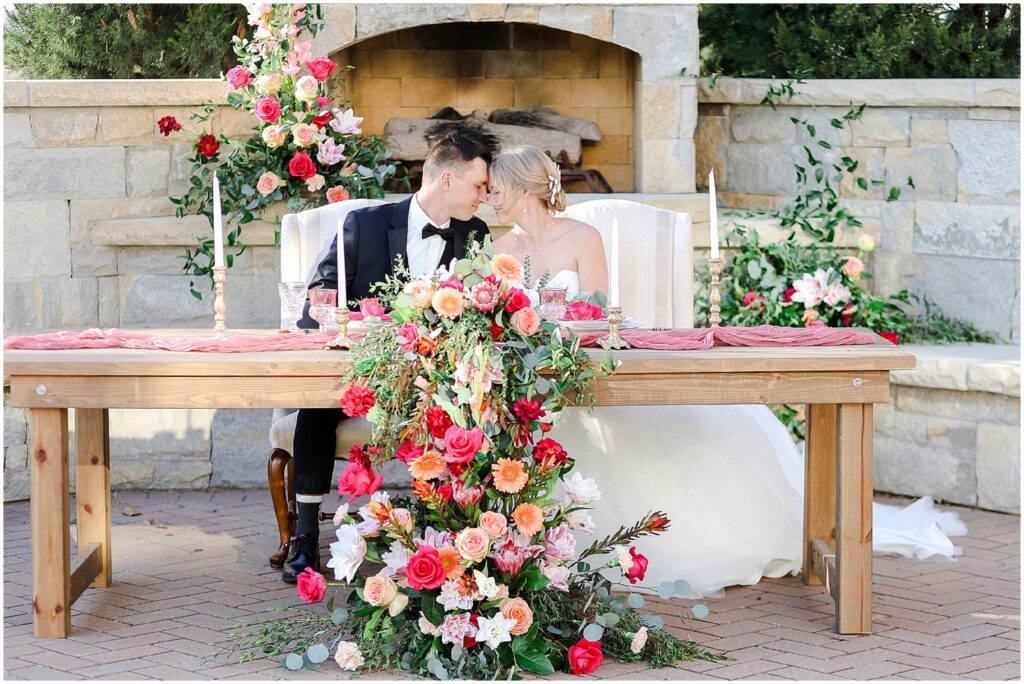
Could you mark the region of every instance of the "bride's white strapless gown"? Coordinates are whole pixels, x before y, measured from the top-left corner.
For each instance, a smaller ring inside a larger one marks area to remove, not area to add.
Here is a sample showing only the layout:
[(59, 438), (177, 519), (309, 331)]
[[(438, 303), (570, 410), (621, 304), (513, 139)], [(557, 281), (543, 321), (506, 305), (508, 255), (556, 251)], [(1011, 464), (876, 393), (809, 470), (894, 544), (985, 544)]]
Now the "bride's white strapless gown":
[[(666, 533), (637, 540), (635, 547), (651, 561), (643, 585), (655, 588), (663, 581), (687, 580), (695, 595), (712, 595), (727, 586), (756, 584), (762, 577), (778, 577), (799, 572), (802, 564), (803, 459), (783, 423), (765, 405), (633, 406), (567, 407), (550, 435), (563, 444), (583, 476), (595, 479), (603, 495), (590, 512), (597, 528), (591, 537), (577, 536), (580, 549), (655, 510), (666, 512), (672, 525)], [(874, 549), (878, 552), (924, 557), (937, 553), (952, 556), (955, 550), (943, 532), (966, 534), (953, 513), (938, 514), (927, 497), (904, 509), (875, 503)], [(563, 269), (547, 285), (567, 288), (570, 298), (580, 292), (577, 272)], [(879, 527), (892, 522), (893, 528)]]

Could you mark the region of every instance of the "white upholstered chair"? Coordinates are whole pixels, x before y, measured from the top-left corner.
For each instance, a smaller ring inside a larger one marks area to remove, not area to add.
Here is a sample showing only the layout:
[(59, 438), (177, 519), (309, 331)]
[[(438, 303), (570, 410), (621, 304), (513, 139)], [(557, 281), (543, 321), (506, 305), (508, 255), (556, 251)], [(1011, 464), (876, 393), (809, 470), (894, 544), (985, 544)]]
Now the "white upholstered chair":
[(562, 215), (595, 226), (601, 234), (607, 259), (611, 259), (611, 232), (613, 217), (618, 224), (620, 296), (623, 314), (653, 327), (693, 328), (694, 308), (692, 238), (692, 223), (688, 214), (653, 207), (633, 201), (601, 199), (569, 206)]
[[(299, 281), (310, 282), (318, 265), (329, 250), (331, 243), (350, 211), (386, 203), (382, 200), (357, 199), (339, 202), (282, 217), (281, 229), (281, 281)], [(275, 409), (270, 432), (271, 454), (268, 461), (268, 479), (280, 535), (280, 548), (270, 558), (271, 566), (280, 567), (285, 559), (289, 540), (294, 531), (295, 513), (294, 469), (292, 455), (297, 409)], [(335, 458), (344, 458), (353, 445), (368, 442), (370, 437), (370, 424), (364, 419), (350, 419), (339, 422)], [(289, 325), (282, 312), (282, 329)]]

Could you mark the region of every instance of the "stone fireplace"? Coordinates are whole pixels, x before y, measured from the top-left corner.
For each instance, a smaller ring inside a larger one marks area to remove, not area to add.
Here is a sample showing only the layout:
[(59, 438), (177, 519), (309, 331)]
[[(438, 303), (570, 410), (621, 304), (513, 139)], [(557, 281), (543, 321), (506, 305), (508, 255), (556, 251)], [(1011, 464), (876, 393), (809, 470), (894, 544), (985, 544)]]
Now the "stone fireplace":
[[(544, 106), (564, 115), (594, 120), (602, 130), (601, 142), (583, 147), (582, 167), (600, 170), (617, 193), (674, 194), (695, 192), (694, 132), (697, 118), (697, 93), (694, 79), (679, 76), (682, 69), (695, 74), (698, 64), (697, 7), (693, 5), (621, 6), (617, 5), (391, 4), (324, 5), (327, 27), (314, 41), (315, 54), (330, 54), (339, 63), (354, 66), (348, 80), (357, 114), (365, 117), (364, 132), (380, 133), (390, 118), (426, 118), (448, 105), (467, 115), (475, 109)], [(571, 191), (587, 188), (583, 185), (566, 188)]]

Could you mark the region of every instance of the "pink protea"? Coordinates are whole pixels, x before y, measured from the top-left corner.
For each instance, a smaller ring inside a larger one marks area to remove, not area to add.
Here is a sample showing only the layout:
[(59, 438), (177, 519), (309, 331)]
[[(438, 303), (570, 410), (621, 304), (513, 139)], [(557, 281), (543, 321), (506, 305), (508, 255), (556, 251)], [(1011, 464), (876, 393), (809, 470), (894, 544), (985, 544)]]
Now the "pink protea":
[(482, 312), (491, 312), (500, 301), (501, 297), (499, 286), (493, 276), (489, 276), (488, 278), (477, 283), (471, 288), (468, 297), (474, 308)]
[(453, 498), (460, 506), (465, 507), (471, 503), (476, 503), (480, 501), (485, 491), (484, 485), (480, 484), (467, 488), (461, 479), (455, 478), (452, 483), (453, 491)]

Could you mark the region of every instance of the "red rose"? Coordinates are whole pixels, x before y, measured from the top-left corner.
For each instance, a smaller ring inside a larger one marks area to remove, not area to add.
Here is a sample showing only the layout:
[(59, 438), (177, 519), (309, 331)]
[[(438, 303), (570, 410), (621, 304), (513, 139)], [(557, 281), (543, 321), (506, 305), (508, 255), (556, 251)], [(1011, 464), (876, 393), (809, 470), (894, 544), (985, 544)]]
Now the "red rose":
[(568, 659), (571, 666), (572, 673), (577, 676), (582, 675), (588, 675), (594, 672), (603, 662), (603, 655), (600, 642), (581, 639), (568, 651)]
[(746, 307), (750, 306), (756, 302), (760, 303), (759, 304), (759, 308), (763, 308), (763, 296), (752, 291), (748, 291), (745, 295), (743, 301), (743, 306)]
[[(464, 637), (463, 648), (468, 648), (477, 644), (478, 643), (475, 637), (469, 636), (468, 634)], [(473, 612), (470, 616), (470, 623), (473, 627), (478, 629), (479, 626), (478, 623), (479, 614)]]
[(325, 81), (337, 67), (336, 63), (326, 57), (322, 56), (311, 60), (306, 63), (307, 68), (317, 81)]
[(420, 456), (425, 452), (425, 447), (421, 445), (416, 445), (410, 440), (406, 440), (396, 451), (396, 458), (407, 465)]
[(349, 495), (349, 502), (360, 496), (373, 494), (379, 488), (383, 481), (383, 477), (375, 474), (368, 464), (353, 461), (348, 464), (339, 477), (339, 485), (338, 489), (339, 495)]
[(226, 78), (232, 90), (237, 90), (248, 85), (253, 82), (252, 74), (244, 66), (238, 65), (227, 71)]
[(492, 335), (493, 340), (498, 340), (503, 333), (503, 329), (493, 320), (490, 325), (490, 331)]
[(563, 465), (567, 459), (567, 453), (560, 443), (550, 438), (546, 438), (536, 443), (534, 447), (533, 454), (534, 459), (538, 462), (546, 460), (551, 460), (559, 465)]
[(519, 398), (513, 407), (513, 411), (522, 423), (527, 423), (545, 416), (547, 412), (543, 409), (540, 401), (529, 401), (524, 398)]
[(792, 302), (792, 297), (796, 292), (795, 288), (790, 288), (785, 291), (783, 298), (783, 302)]
[(364, 417), (375, 404), (376, 400), (374, 393), (367, 387), (362, 385), (354, 384), (347, 389), (341, 400), (341, 406), (343, 411), (350, 417)]
[(327, 583), (325, 577), (310, 567), (307, 567), (302, 573), (297, 576), (297, 591), (301, 598), (307, 603), (315, 603), (321, 601), (325, 594)]
[(641, 554), (637, 553), (634, 546), (629, 549), (633, 562), (632, 566), (628, 570), (624, 572), (625, 577), (633, 584), (644, 579), (649, 560)]
[(317, 106), (318, 115), (313, 118), (311, 123), (319, 128), (321, 128), (329, 122), (333, 115), (332, 111), (333, 103), (326, 98), (318, 96), (315, 99)]
[(446, 501), (450, 501), (453, 497), (453, 489), (451, 484), (445, 484), (438, 487), (436, 491), (437, 495), (441, 498)]
[(427, 428), (431, 435), (436, 438), (443, 438), (448, 429), (454, 424), (451, 419), (443, 408), (435, 405), (428, 408), (425, 412)]
[(406, 575), (410, 588), (417, 590), (431, 590), (439, 588), (446, 578), (446, 572), (440, 561), (437, 550), (433, 547), (425, 545), (419, 547), (416, 553), (411, 556), (405, 569)]
[(530, 299), (523, 290), (516, 288), (510, 288), (504, 297), (505, 305), (505, 311), (511, 314), (531, 305)]
[(201, 154), (207, 157), (212, 157), (216, 155), (219, 148), (219, 143), (214, 135), (210, 134), (200, 135), (197, 145), (197, 148)]
[(856, 308), (855, 304), (850, 303), (845, 306), (842, 312), (842, 321), (843, 325), (848, 327), (851, 326), (852, 320), (852, 316), (853, 312)]
[(444, 436), (445, 446), (445, 460), (450, 463), (469, 463), (481, 449), (483, 444), (483, 432), (480, 428), (467, 430), (454, 425), (447, 429)]
[(552, 425), (549, 423), (540, 423), (540, 428), (543, 433), (547, 433), (548, 432), (552, 429)]
[(317, 174), (317, 170), (315, 164), (309, 155), (304, 152), (297, 152), (289, 162), (289, 171), (291, 175), (305, 180)]
[(878, 334), (882, 337), (890, 342), (895, 345), (899, 345), (899, 336), (893, 331), (879, 331)]
[(167, 115), (158, 120), (158, 126), (161, 133), (165, 136), (169, 136), (171, 132), (181, 130), (181, 125), (176, 121), (175, 117)]
[(257, 100), (254, 111), (255, 115), (260, 121), (272, 123), (278, 121), (280, 117), (280, 105), (274, 96), (266, 96)]

